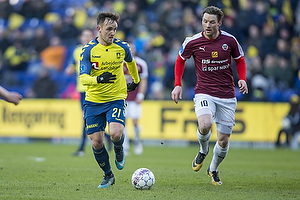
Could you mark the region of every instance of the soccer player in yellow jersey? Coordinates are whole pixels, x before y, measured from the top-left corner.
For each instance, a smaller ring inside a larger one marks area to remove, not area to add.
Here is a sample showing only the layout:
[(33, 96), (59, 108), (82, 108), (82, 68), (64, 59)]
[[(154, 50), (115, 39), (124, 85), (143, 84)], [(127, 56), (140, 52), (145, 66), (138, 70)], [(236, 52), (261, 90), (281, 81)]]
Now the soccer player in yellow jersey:
[[(81, 83), (87, 86), (86, 95), (84, 106), (84, 118), (88, 136), (91, 140), (95, 158), (99, 166), (104, 172), (104, 177), (103, 181), (97, 188), (107, 188), (115, 183), (115, 178), (110, 166), (108, 153), (104, 145), (104, 136), (106, 124), (108, 122), (108, 128), (111, 139), (114, 145), (115, 159), (116, 167), (121, 171), (125, 164), (125, 158), (123, 149), (125, 120), (125, 114), (127, 91), (132, 91), (136, 89), (140, 81), (136, 64), (128, 44), (118, 39), (114, 38), (117, 30), (119, 19), (119, 14), (108, 12), (100, 12), (97, 18), (97, 28), (99, 36), (83, 47), (80, 57), (80, 74), (79, 78)], [(123, 68), (123, 61), (126, 62), (129, 72), (133, 79), (133, 82), (126, 84)]]
[[(79, 38), (80, 42), (73, 51), (72, 56), (68, 65), (65, 71), (66, 75), (71, 75), (75, 73), (78, 75), (77, 78), (77, 83), (76, 88), (80, 95), (81, 108), (83, 109), (83, 105), (85, 98), (85, 96), (86, 86), (84, 86), (80, 83), (79, 78), (80, 60), (80, 56), (83, 46), (84, 46), (89, 42), (94, 39), (94, 35), (93, 30), (86, 28), (82, 30)], [(84, 154), (84, 150), (85, 146), (86, 138), (87, 137), (85, 129), (85, 125), (83, 125), (83, 127), (81, 139), (80, 144), (78, 150), (72, 155), (77, 156), (83, 156)]]

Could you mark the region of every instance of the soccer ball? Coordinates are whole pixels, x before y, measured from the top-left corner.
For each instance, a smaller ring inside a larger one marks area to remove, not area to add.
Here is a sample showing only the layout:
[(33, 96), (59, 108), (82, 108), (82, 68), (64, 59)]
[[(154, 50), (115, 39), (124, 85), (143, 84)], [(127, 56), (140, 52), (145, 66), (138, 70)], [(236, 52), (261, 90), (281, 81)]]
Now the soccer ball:
[(131, 179), (132, 183), (133, 186), (137, 189), (143, 190), (152, 188), (155, 182), (155, 178), (154, 175), (149, 169), (145, 168), (138, 168), (133, 174)]

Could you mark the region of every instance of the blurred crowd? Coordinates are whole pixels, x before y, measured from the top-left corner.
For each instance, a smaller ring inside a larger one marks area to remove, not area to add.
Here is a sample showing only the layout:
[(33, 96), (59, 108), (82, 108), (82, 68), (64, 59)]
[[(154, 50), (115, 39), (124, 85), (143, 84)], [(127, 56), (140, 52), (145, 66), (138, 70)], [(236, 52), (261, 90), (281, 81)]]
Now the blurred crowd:
[[(76, 77), (67, 75), (64, 72), (74, 48), (79, 44), (78, 37), (82, 28), (90, 28), (96, 31), (96, 19), (99, 11), (112, 11), (120, 14), (120, 22), (116, 37), (122, 40), (135, 43), (138, 55), (147, 61), (149, 70), (149, 87), (147, 92), (146, 99), (170, 99), (170, 93), (174, 85), (174, 64), (182, 43), (186, 37), (202, 31), (201, 20), (201, 13), (206, 6), (213, 5), (220, 7), (226, 13), (221, 28), (235, 36), (244, 50), (247, 67), (247, 81), (251, 92), (247, 95), (242, 95), (236, 92), (238, 100), (259, 101), (286, 102), (293, 93), (300, 94), (300, 1), (296, 0), (183, 0), (113, 0), (109, 1), (101, 0), (0, 0), (0, 84), (11, 90), (16, 90), (26, 97), (31, 98), (77, 98), (78, 96), (75, 90)], [(184, 99), (192, 99), (194, 86), (196, 81), (193, 60), (191, 59), (186, 62), (185, 72), (183, 77)], [(238, 79), (237, 73), (233, 65), (235, 84)]]

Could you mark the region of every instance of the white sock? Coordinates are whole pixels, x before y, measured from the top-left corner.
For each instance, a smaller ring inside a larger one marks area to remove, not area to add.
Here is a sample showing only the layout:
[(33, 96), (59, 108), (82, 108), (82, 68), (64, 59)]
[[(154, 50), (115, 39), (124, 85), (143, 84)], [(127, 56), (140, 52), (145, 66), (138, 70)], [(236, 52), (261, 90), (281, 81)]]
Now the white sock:
[(199, 130), (200, 129), (197, 129), (197, 133), (198, 141), (200, 145), (200, 153), (202, 153), (207, 154), (208, 152), (209, 141), (211, 134), (211, 129), (208, 134), (204, 135), (201, 134)]
[(223, 161), (227, 154), (229, 149), (229, 145), (228, 143), (227, 147), (223, 148), (218, 144), (218, 141), (217, 141), (214, 147), (213, 154), (214, 152), (213, 156), (210, 166), (210, 171), (217, 171), (218, 169), (218, 167), (222, 161)]
[(136, 126), (135, 128), (134, 126), (135, 139), (136, 141), (140, 141), (140, 128), (141, 130), (140, 126)]
[(126, 128), (124, 128), (124, 141), (123, 145), (124, 151), (129, 151), (130, 147), (130, 143), (128, 134)]

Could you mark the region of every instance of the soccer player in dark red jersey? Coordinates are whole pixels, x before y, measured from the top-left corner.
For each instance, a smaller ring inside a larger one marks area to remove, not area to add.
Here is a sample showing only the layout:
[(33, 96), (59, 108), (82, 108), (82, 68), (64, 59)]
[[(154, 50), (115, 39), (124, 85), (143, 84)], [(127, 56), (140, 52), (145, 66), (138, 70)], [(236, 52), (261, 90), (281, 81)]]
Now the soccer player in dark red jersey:
[[(142, 115), (142, 107), (141, 103), (143, 102), (147, 89), (148, 75), (148, 66), (145, 60), (136, 55), (136, 48), (133, 42), (128, 44), (131, 48), (132, 56), (133, 54), (137, 66), (138, 72), (140, 79), (140, 83), (137, 89), (131, 92), (129, 92), (127, 98), (126, 97), (127, 106), (125, 111), (126, 119), (131, 119), (133, 123), (134, 137), (134, 153), (137, 155), (141, 155), (143, 151), (143, 147), (142, 142), (140, 138), (141, 127), (139, 121)], [(124, 132), (125, 136), (124, 141), (124, 151), (125, 155), (129, 155), (129, 148), (130, 148), (128, 132), (129, 133), (125, 126)], [(125, 62), (123, 68), (124, 72), (126, 81), (128, 83), (132, 82), (132, 78), (128, 70), (126, 63)]]
[(235, 121), (234, 117), (237, 103), (235, 95), (235, 88), (233, 80), (233, 74), (231, 66), (231, 57), (235, 60), (239, 77), (238, 86), (241, 93), (248, 94), (248, 88), (246, 82), (246, 67), (243, 50), (235, 37), (228, 33), (219, 29), (222, 23), (222, 19), (224, 15), (221, 9), (213, 6), (209, 6), (203, 10), (202, 21), (203, 31), (191, 37), (187, 37), (183, 43), (175, 64), (175, 86), (172, 92), (172, 98), (177, 105), (178, 99), (182, 99), (182, 92), (181, 81), (186, 60), (193, 56), (195, 64), (195, 69), (197, 78), (197, 82), (194, 89), (195, 93), (194, 101), (195, 105), (195, 111), (198, 122), (197, 136), (200, 145), (200, 149), (192, 163), (192, 167), (194, 171), (198, 171), (202, 166), (205, 158), (209, 151), (208, 145), (211, 133), (211, 129), (213, 122), (215, 122), (217, 131), (217, 141), (213, 150), (213, 157), (207, 171), (212, 180), (212, 185), (221, 185), (222, 183), (219, 177), (218, 167), (227, 154), (229, 147), (229, 140)]

